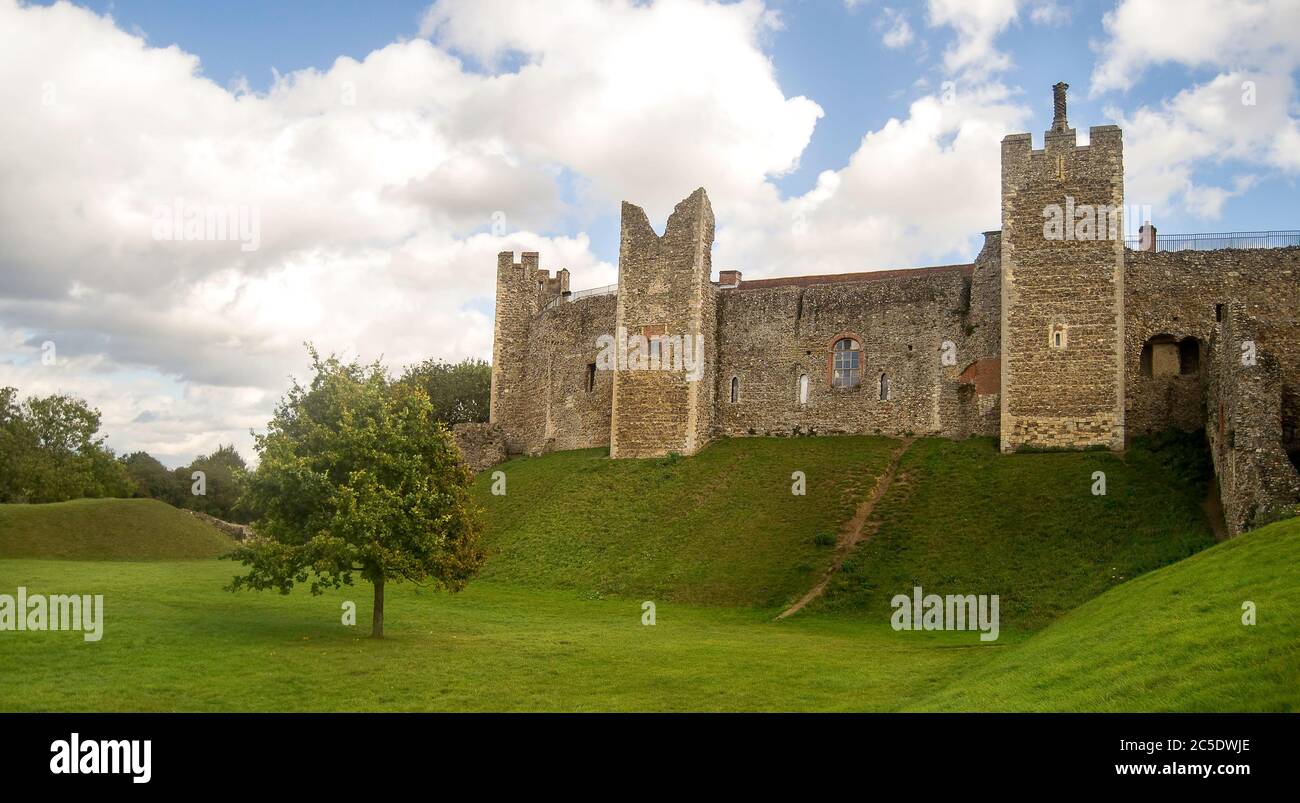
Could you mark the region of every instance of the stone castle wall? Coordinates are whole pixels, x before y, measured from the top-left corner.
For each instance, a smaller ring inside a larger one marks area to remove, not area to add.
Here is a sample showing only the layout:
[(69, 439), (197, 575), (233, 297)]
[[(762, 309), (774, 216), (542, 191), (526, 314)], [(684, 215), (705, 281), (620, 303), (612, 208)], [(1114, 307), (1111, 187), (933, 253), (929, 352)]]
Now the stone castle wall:
[[(961, 429), (957, 377), (964, 365), (957, 362), (964, 350), (963, 324), (972, 266), (954, 266), (857, 281), (803, 285), (744, 281), (737, 289), (720, 291), (718, 347), (718, 416), (721, 435), (783, 435), (848, 433), (919, 434), (951, 434)], [(848, 336), (861, 343), (861, 382), (855, 387), (831, 387), (831, 361), (834, 342)], [(954, 360), (950, 366), (942, 363), (945, 340), (953, 344)], [(800, 402), (800, 377), (808, 376), (807, 401)], [(887, 399), (880, 398), (880, 376), (887, 377)], [(736, 378), (737, 401), (731, 402), (731, 379)]]
[[(1265, 324), (1260, 333), (1266, 348), (1280, 356), (1285, 387), (1300, 387), (1300, 340), (1294, 326), (1300, 310), (1300, 248), (1279, 249), (1230, 249), (1207, 251), (1126, 251), (1125, 280), (1125, 327), (1126, 423), (1130, 436), (1169, 429), (1200, 430), (1205, 424), (1206, 407), (1203, 396), (1210, 355), (1207, 344), (1218, 326), (1219, 311), (1232, 300), (1243, 302), (1246, 312)], [(1164, 335), (1180, 342), (1193, 337), (1200, 354), (1198, 370), (1158, 377), (1143, 369), (1141, 358), (1144, 345)]]
[(558, 271), (556, 278), (538, 267), (537, 253), (525, 252), (520, 263), (515, 263), (509, 251), (498, 255), (496, 334), (494, 341), (490, 419), (504, 434), (508, 453), (539, 453), (544, 451), (608, 446), (610, 429), (612, 378), (607, 371), (588, 374), (598, 355), (597, 338), (614, 330), (616, 298), (612, 295), (587, 297), (574, 302), (552, 304), (568, 291), (568, 271)]
[[(1223, 308), (1222, 319), (1210, 340), (1211, 361), (1206, 394), (1210, 411), (1206, 429), (1218, 479), (1226, 523), (1233, 535), (1263, 525), (1292, 513), (1300, 499), (1300, 478), (1283, 445), (1283, 398), (1284, 370), (1278, 358), (1258, 345), (1267, 340), (1266, 326), (1248, 314), (1246, 304), (1232, 301)], [(1242, 342), (1256, 343), (1253, 359), (1243, 359)]]
[(477, 472), (506, 460), (508, 456), (505, 434), (499, 426), (487, 423), (461, 423), (452, 426), (452, 436), (461, 452), (463, 459), (471, 471)]

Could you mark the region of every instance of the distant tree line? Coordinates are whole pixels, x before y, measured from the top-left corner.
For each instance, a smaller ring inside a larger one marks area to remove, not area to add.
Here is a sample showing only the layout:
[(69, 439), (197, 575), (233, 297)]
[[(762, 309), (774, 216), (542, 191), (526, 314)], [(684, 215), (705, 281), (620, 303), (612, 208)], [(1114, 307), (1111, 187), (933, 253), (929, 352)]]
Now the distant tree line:
[[(62, 393), (19, 400), (17, 388), (0, 387), (0, 503), (40, 503), (103, 497), (148, 497), (238, 523), (249, 523), (254, 514), (241, 503), (249, 484), (250, 470), (232, 443), (199, 457), (187, 465), (170, 470), (144, 450), (118, 457), (103, 441), (100, 412), (77, 397)], [(490, 390), (490, 364), (473, 358), (455, 364), (431, 359), (406, 368), (396, 384), (424, 390), (432, 409), (432, 419), (447, 425), (488, 421)], [(201, 486), (194, 475), (202, 471)]]
[[(237, 504), (246, 484), (247, 464), (232, 445), (223, 445), (209, 455), (201, 456), (188, 465), (170, 470), (143, 450), (118, 458), (99, 433), (102, 415), (83, 400), (65, 393), (19, 400), (17, 388), (0, 387), (0, 503), (49, 503), (81, 498), (145, 497), (158, 499), (179, 507), (201, 511), (222, 519), (245, 523), (248, 517)], [(203, 471), (202, 485), (195, 486), (194, 472)]]

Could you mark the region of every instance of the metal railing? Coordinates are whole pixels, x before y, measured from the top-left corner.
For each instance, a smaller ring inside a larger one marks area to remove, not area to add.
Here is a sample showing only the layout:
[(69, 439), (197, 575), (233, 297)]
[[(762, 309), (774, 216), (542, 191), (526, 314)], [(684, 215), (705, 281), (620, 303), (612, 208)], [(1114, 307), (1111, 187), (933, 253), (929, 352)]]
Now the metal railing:
[[(1164, 251), (1235, 249), (1253, 249), (1295, 247), (1300, 246), (1300, 230), (1163, 235), (1157, 231), (1156, 240), (1156, 251)], [(1141, 236), (1125, 237), (1125, 246), (1134, 250), (1141, 250)]]
[(618, 284), (611, 284), (605, 286), (578, 291), (560, 295), (550, 301), (543, 307), (543, 311), (548, 310), (563, 303), (567, 303), (590, 297), (617, 294)]

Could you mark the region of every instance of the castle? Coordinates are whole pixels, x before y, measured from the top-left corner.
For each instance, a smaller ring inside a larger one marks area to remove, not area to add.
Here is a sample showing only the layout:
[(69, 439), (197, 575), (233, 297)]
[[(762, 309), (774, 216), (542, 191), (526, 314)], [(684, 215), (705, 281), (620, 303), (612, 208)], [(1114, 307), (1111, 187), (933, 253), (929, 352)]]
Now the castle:
[(1087, 145), (1080, 145), (1066, 117), (1066, 84), (1054, 86), (1054, 119), (1039, 149), (1028, 134), (1006, 135), (1001, 146), (1001, 229), (984, 233), (984, 246), (971, 264), (754, 280), (724, 269), (714, 281), (711, 260), (715, 218), (703, 188), (677, 205), (660, 237), (641, 208), (623, 203), (618, 285), (571, 294), (568, 270), (543, 271), (536, 252), (498, 255), (490, 426), (469, 434), (474, 451), (493, 439), (496, 455), (608, 446), (612, 458), (693, 454), (718, 437), (850, 433), (998, 438), (1002, 450), (1121, 448), (1135, 435), (1173, 428), (1207, 432), (1229, 528), (1235, 533), (1267, 522), (1300, 501), (1300, 478), (1291, 458), (1300, 452), (1296, 431), (1300, 379), (1300, 247), (1161, 250), (1148, 221), (1133, 248), (1124, 239), (1123, 132), (1115, 125), (1091, 127)]

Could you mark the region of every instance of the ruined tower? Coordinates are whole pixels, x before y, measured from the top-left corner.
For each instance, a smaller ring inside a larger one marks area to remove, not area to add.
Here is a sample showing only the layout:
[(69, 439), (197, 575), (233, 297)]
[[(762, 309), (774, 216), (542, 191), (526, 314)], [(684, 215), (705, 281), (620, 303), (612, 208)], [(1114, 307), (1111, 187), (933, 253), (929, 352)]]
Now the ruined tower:
[(513, 251), (498, 253), (493, 350), (490, 397), (490, 422), (501, 426), (507, 434), (507, 447), (513, 451), (525, 451), (520, 434), (536, 428), (536, 419), (545, 414), (541, 400), (526, 392), (528, 384), (525, 380), (529, 362), (530, 327), (542, 309), (553, 300), (569, 292), (569, 271), (562, 269), (553, 277), (539, 266), (538, 252), (522, 252), (521, 262), (515, 263)]
[(701, 187), (674, 208), (662, 236), (656, 235), (643, 209), (625, 202), (622, 211), (616, 320), (617, 338), (627, 345), (614, 376), (610, 439), (610, 457), (648, 457), (679, 453), (685, 455), (699, 451), (712, 437), (715, 388), (716, 290), (711, 281), (711, 251), (714, 235), (714, 217), (706, 192)]
[(1002, 221), (1001, 450), (1010, 452), (1022, 447), (1061, 448), (1122, 447), (1124, 442), (1124, 326), (1123, 151), (1121, 129), (1112, 125), (1089, 128), (1089, 145), (1080, 146), (1067, 118), (1065, 83), (1054, 85), (1054, 116), (1042, 150), (1033, 150), (1030, 133), (1009, 135), (1002, 142)]

